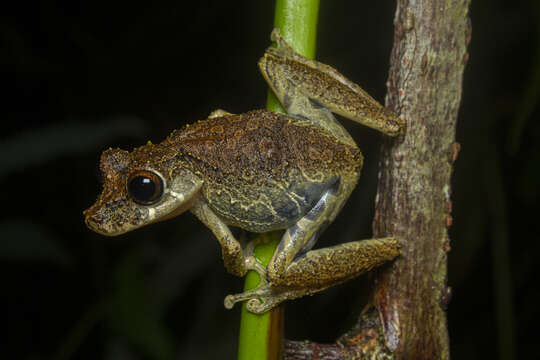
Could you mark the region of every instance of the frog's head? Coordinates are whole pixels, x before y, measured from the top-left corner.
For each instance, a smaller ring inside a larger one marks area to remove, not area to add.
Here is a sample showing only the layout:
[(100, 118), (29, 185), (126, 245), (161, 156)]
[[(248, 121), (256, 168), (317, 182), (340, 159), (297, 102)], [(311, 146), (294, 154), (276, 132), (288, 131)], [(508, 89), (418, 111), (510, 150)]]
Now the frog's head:
[(100, 162), (100, 169), (102, 173), (104, 184), (103, 190), (96, 202), (88, 209), (84, 211), (85, 221), (89, 228), (103, 235), (114, 236), (122, 234), (143, 226), (179, 215), (190, 208), (202, 185), (202, 180), (191, 172), (180, 165), (177, 155), (158, 145), (147, 144), (130, 152), (119, 149), (110, 149), (103, 152)]

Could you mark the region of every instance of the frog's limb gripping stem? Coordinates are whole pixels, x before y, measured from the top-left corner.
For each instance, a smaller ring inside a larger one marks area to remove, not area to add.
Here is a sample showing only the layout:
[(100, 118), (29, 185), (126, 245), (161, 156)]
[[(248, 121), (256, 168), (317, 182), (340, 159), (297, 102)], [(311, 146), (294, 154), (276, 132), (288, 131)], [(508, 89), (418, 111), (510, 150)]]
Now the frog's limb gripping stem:
[[(247, 256), (243, 267), (257, 271), (261, 276), (261, 284), (255, 289), (240, 294), (230, 295), (225, 298), (225, 307), (230, 308), (237, 302), (247, 300), (247, 308), (250, 312), (261, 313), (268, 311), (283, 301), (315, 293), (355, 277), (400, 255), (400, 243), (392, 237), (351, 242), (328, 248), (312, 250), (310, 239), (320, 233), (323, 228), (334, 220), (357, 182), (359, 172), (344, 175), (326, 190), (315, 206), (285, 232), (279, 246), (266, 269), (262, 268), (251, 255)], [(354, 141), (332, 114), (336, 113), (392, 136), (398, 135), (404, 127), (404, 121), (378, 103), (359, 87), (330, 66), (305, 58), (294, 51), (285, 41), (277, 29), (272, 32), (272, 39), (277, 43), (277, 47), (268, 49), (258, 64), (261, 72), (289, 115), (304, 121), (310, 121), (329, 132), (341, 143), (356, 148)]]
[(274, 29), (270, 38), (277, 43), (277, 48), (269, 47), (259, 63), (259, 67), (263, 75), (283, 105), (287, 108), (290, 90), (284, 91), (284, 89), (296, 89), (304, 96), (333, 112), (355, 121), (391, 136), (399, 135), (406, 123), (391, 111), (385, 108), (360, 87), (348, 79), (331, 66), (304, 57), (295, 52), (286, 42), (280, 34), (279, 29)]
[(265, 267), (259, 263), (254, 255), (254, 249), (257, 244), (257, 241), (250, 241), (247, 245), (245, 249), (245, 265), (248, 270), (252, 270), (257, 272), (259, 276), (260, 280), (260, 285), (266, 285), (268, 282), (266, 278), (267, 271)]
[(352, 190), (356, 182), (346, 178), (341, 178), (329, 187), (312, 209), (285, 232), (279, 246), (267, 267), (268, 284), (263, 282), (256, 289), (239, 294), (226, 296), (225, 305), (228, 309), (233, 306), (235, 302), (249, 300), (247, 306), (249, 311), (259, 313), (267, 311), (283, 301), (315, 293), (355, 277), (398, 256), (400, 252), (400, 243), (392, 237), (351, 242), (332, 247), (314, 250), (310, 250), (311, 244), (310, 239), (327, 224), (333, 221)]
[[(270, 310), (283, 301), (293, 299), (321, 291), (355, 277), (397, 257), (400, 253), (400, 244), (396, 239), (390, 237), (386, 238), (372, 239), (346, 243), (333, 247), (310, 251), (304, 256), (291, 264), (288, 269), (287, 274), (289, 278), (299, 280), (300, 284), (298, 288), (292, 285), (274, 286), (270, 284), (262, 284), (255, 289), (238, 294), (230, 295), (225, 298), (224, 304), (227, 309), (232, 308), (235, 303), (248, 300), (246, 307), (251, 312), (260, 314)], [(317, 275), (313, 277), (310, 271), (306, 277), (306, 269), (316, 270)]]
[(222, 249), (222, 257), (227, 271), (236, 276), (243, 277), (246, 273), (248, 269), (246, 266), (244, 255), (241, 244), (237, 241), (226, 224), (217, 216), (203, 200), (198, 199), (193, 205), (190, 211), (204, 224), (211, 230), (216, 237)]
[(228, 227), (209, 207), (203, 200), (197, 200), (191, 209), (191, 212), (212, 231), (220, 243), (222, 250), (222, 255), (226, 269), (232, 274), (241, 277), (245, 275), (248, 270), (254, 270), (259, 274), (261, 281), (261, 285), (267, 285), (266, 270), (256, 259), (253, 254), (255, 244), (251, 241), (243, 251), (241, 244), (236, 239)]
[(225, 308), (230, 309), (238, 302), (247, 301), (246, 305), (248, 310), (253, 313), (261, 314), (271, 309), (289, 297), (279, 295), (271, 285), (263, 285), (261, 284), (255, 289), (247, 291), (242, 293), (225, 296), (224, 303)]

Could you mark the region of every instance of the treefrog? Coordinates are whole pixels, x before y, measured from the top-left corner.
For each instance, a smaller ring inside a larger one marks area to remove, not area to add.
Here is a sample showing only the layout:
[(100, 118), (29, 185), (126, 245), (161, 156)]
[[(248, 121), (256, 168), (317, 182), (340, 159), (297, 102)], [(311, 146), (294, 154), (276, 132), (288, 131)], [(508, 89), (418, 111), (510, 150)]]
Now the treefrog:
[[(160, 144), (149, 143), (130, 152), (119, 149), (108, 149), (101, 155), (100, 166), (104, 179), (104, 188), (96, 203), (84, 212), (86, 225), (91, 229), (106, 236), (116, 236), (150, 224), (177, 216), (188, 210), (212, 231), (220, 244), (225, 267), (232, 274), (243, 277), (249, 269), (259, 273), (262, 280), (256, 289), (225, 297), (225, 307), (230, 308), (237, 302), (247, 300), (248, 311), (263, 314), (283, 301), (315, 293), (357, 276), (398, 256), (400, 252), (400, 243), (392, 237), (350, 242), (333, 247), (311, 250), (321, 233), (336, 217), (357, 183), (364, 159), (353, 139), (331, 113), (335, 113), (370, 127), (390, 136), (398, 136), (404, 127), (404, 121), (377, 102), (358, 86), (330, 66), (306, 58), (295, 52), (275, 28), (271, 36), (277, 47), (268, 48), (258, 64), (263, 76), (288, 113), (282, 114), (262, 109), (236, 115), (217, 109), (206, 119), (173, 132)], [(236, 226), (252, 232), (266, 232), (283, 228), (285, 232), (268, 266), (264, 267), (253, 257), (253, 243), (243, 244), (234, 237), (228, 226)]]

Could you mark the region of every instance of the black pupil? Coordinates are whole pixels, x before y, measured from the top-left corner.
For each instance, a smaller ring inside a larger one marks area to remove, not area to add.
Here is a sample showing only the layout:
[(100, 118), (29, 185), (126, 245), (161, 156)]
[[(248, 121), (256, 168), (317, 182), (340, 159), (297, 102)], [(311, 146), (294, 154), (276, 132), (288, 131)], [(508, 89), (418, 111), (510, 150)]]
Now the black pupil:
[(159, 184), (158, 186), (153, 179), (147, 176), (140, 175), (135, 177), (130, 181), (128, 186), (128, 190), (130, 194), (135, 200), (143, 203), (147, 203), (157, 199), (161, 195), (158, 191)]

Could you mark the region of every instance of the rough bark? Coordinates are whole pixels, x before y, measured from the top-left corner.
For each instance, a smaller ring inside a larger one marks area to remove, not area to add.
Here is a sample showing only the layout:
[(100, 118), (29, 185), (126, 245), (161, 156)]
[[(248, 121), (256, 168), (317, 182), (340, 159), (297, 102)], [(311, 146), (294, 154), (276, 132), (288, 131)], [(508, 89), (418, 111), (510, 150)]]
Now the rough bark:
[(455, 142), (455, 130), (461, 94), (463, 72), (468, 57), (466, 48), (470, 38), (471, 29), (468, 16), (469, 0), (410, 1), (399, 0), (395, 20), (394, 47), (392, 53), (386, 105), (397, 112), (407, 123), (407, 131), (399, 140), (383, 144), (381, 166), (376, 205), (376, 213), (373, 225), (375, 238), (385, 234), (394, 234), (404, 244), (402, 257), (391, 266), (378, 274), (374, 290), (374, 298), (383, 326), (386, 345), (400, 359), (449, 359), (449, 348), (445, 309), (449, 298), (450, 291), (446, 284), (447, 270), (447, 253), (450, 248), (447, 229), (452, 223), (450, 198), (452, 165), (460, 148)]
[(291, 341), (286, 341), (285, 348), (286, 359), (295, 360), (330, 360), (373, 359), (381, 360), (385, 359), (389, 360), (394, 358), (392, 352), (384, 344), (384, 336), (380, 326), (380, 322), (375, 309), (372, 309), (361, 316), (361, 319), (354, 328), (344, 335), (334, 344), (322, 344), (306, 341), (301, 342)]
[(376, 311), (363, 314), (356, 327), (334, 344), (323, 345), (306, 342), (288, 342), (285, 349), (286, 359), (339, 359), (354, 358), (385, 359), (449, 359), (449, 343), (445, 310), (450, 297), (450, 289), (446, 286), (447, 268), (447, 252), (451, 249), (447, 229), (451, 224), (451, 178), (452, 166), (460, 147), (455, 141), (455, 129), (461, 95), (463, 71), (468, 58), (467, 47), (471, 33), (468, 11), (470, 0), (398, 0), (394, 23), (394, 45), (391, 56), (386, 105), (407, 122), (406, 132), (397, 139), (385, 139), (382, 149), (375, 217), (373, 224), (374, 237), (393, 235), (403, 243), (403, 255), (391, 265), (377, 272), (374, 277), (373, 296)]

